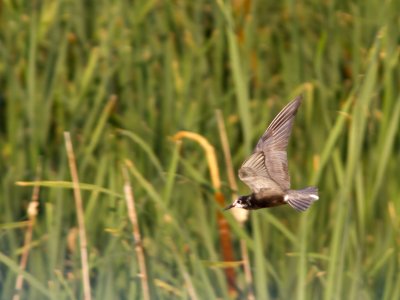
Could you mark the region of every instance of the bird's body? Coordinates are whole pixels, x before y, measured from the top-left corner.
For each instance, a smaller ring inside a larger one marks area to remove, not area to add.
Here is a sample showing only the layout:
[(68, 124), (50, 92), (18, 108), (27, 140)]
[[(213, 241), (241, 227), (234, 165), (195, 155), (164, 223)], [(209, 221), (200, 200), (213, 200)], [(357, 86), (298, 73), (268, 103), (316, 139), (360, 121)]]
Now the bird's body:
[(310, 187), (300, 190), (291, 190), (286, 151), (295, 115), (302, 100), (301, 95), (287, 105), (274, 119), (258, 142), (252, 154), (242, 165), (239, 171), (239, 178), (251, 188), (252, 194), (240, 197), (225, 209), (236, 207), (251, 210), (288, 204), (298, 211), (305, 211), (314, 201), (318, 200), (318, 190), (314, 187)]
[(284, 200), (284, 194), (282, 194), (276, 193), (266, 189), (261, 191), (257, 194), (253, 193), (249, 195), (241, 196), (241, 200), (245, 203), (244, 207), (241, 207), (249, 210), (254, 210), (258, 209), (278, 206), (286, 204)]

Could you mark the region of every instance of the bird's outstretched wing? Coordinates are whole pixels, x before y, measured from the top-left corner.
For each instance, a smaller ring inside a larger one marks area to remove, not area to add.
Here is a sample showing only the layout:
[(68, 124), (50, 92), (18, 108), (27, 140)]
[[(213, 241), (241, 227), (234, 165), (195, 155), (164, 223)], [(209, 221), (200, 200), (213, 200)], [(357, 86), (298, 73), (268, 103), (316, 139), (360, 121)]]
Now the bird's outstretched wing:
[(294, 118), (302, 100), (302, 96), (298, 96), (291, 102), (277, 115), (259, 140), (252, 155), (245, 161), (239, 171), (239, 178), (251, 188), (255, 193), (264, 188), (273, 189), (279, 191), (283, 191), (290, 188), (290, 177), (288, 171), (288, 166), (286, 149), (291, 132)]
[(268, 171), (265, 165), (265, 158), (264, 153), (261, 151), (254, 153), (244, 162), (239, 170), (239, 177), (243, 182), (249, 186), (254, 193), (258, 193), (262, 189), (269, 189), (274, 190), (278, 193), (282, 193), (282, 188), (273, 180)]

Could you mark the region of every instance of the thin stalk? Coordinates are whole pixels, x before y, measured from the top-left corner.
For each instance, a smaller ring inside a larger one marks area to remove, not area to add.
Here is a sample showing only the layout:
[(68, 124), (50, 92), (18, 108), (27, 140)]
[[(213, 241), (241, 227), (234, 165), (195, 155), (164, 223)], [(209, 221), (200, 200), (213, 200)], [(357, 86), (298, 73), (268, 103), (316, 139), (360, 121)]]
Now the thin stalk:
[[(238, 195), (237, 194), (238, 189), (235, 177), (234, 175), (233, 166), (226, 129), (222, 115), (221, 110), (216, 110), (217, 121), (219, 130), (220, 138), (223, 150), (228, 178), (229, 185), (233, 192), (232, 195), (232, 200), (236, 199)], [(240, 239), (240, 244), (241, 254), (243, 262), (243, 266), (245, 277), (246, 282), (248, 289), (247, 299), (251, 300), (255, 299), (253, 289), (253, 282), (248, 253), (246, 242), (244, 239)], [(240, 224), (242, 226), (247, 221), (248, 217), (248, 211), (240, 209), (235, 209), (231, 212), (235, 218)]]
[(128, 216), (132, 225), (132, 232), (135, 244), (135, 249), (139, 266), (143, 297), (144, 300), (149, 300), (150, 297), (147, 272), (146, 268), (145, 257), (142, 244), (141, 237), (138, 220), (135, 207), (135, 202), (133, 193), (129, 178), (127, 169), (124, 165), (122, 168), (122, 173), (124, 180), (124, 191), (128, 212)]
[(64, 132), (64, 136), (66, 149), (67, 153), (69, 166), (74, 188), (73, 189), (78, 222), (80, 245), (80, 249), (82, 269), (82, 275), (84, 295), (84, 300), (91, 300), (91, 290), (89, 273), (89, 269), (87, 247), (87, 241), (85, 227), (84, 215), (82, 199), (81, 192), (79, 186), (79, 181), (78, 174), (74, 152), (69, 132)]
[[(36, 217), (38, 213), (39, 200), (39, 196), (40, 186), (36, 184), (33, 189), (31, 200), (28, 207), (27, 212), (29, 220), (28, 221), (27, 228), (25, 234), (23, 251), (20, 262), (19, 266), (21, 270), (25, 270), (28, 260), (29, 255), (30, 247), (32, 240), (33, 229), (36, 222)], [(15, 291), (13, 298), (13, 300), (19, 300), (21, 296), (24, 279), (23, 274), (19, 273), (16, 280)], [(36, 178), (37, 182), (40, 178), (40, 170), (38, 170), (38, 174)]]

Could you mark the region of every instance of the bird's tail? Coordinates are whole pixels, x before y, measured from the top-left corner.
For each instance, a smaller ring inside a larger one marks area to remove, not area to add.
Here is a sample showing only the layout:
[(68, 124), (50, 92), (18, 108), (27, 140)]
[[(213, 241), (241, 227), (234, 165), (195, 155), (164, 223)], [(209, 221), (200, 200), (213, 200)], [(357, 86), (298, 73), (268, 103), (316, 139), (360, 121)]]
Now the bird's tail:
[(308, 187), (301, 190), (289, 190), (284, 197), (284, 200), (292, 207), (298, 211), (304, 211), (315, 201), (319, 199), (318, 194), (318, 189), (315, 187)]

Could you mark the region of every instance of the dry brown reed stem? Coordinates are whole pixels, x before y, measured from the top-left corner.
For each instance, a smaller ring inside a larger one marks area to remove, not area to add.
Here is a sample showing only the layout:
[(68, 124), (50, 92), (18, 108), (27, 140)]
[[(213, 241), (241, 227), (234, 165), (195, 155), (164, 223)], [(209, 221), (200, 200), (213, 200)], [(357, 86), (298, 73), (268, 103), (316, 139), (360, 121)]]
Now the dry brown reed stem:
[[(19, 266), (21, 270), (25, 270), (28, 260), (30, 246), (32, 239), (33, 229), (36, 221), (36, 217), (38, 213), (39, 200), (39, 196), (40, 186), (35, 184), (32, 194), (31, 200), (28, 206), (27, 212), (28, 218), (27, 228), (25, 233), (24, 242), (24, 246)], [(12, 300), (19, 300), (21, 296), (24, 279), (21, 273), (17, 277), (15, 287), (15, 293)], [(37, 176), (36, 181), (40, 180), (38, 175)], [(38, 174), (40, 173), (38, 170)]]
[[(128, 216), (132, 225), (132, 232), (134, 240), (135, 246), (135, 250), (138, 262), (140, 273), (143, 297), (142, 299), (146, 300), (150, 300), (150, 296), (148, 283), (148, 279), (146, 267), (144, 251), (143, 250), (140, 231), (135, 206), (135, 202), (132, 188), (130, 182), (128, 173), (127, 169), (124, 165), (122, 168), (122, 173), (124, 181), (124, 193), (128, 212)], [(127, 161), (126, 164), (130, 164)]]
[(75, 157), (71, 140), (69, 132), (64, 132), (64, 136), (69, 165), (71, 176), (73, 183), (73, 187), (75, 203), (77, 215), (79, 232), (80, 248), (81, 259), (82, 269), (82, 274), (84, 297), (85, 300), (91, 300), (91, 292), (88, 261), (87, 244), (84, 216), (82, 199), (81, 192), (79, 186), (79, 181), (78, 174)]
[[(220, 109), (216, 110), (216, 114), (220, 137), (225, 160), (227, 175), (228, 173), (228, 179), (229, 185), (233, 192), (232, 195), (232, 200), (236, 199), (238, 195), (237, 194), (238, 189), (234, 173), (234, 171), (228, 139), (225, 125), (221, 111)], [(254, 300), (255, 298), (252, 287), (252, 275), (250, 266), (247, 246), (245, 240), (241, 238), (240, 243), (242, 260), (246, 283), (248, 287), (248, 292), (247, 299)], [(248, 211), (243, 210), (234, 210), (233, 215), (242, 226), (248, 218)]]
[[(216, 110), (216, 114), (220, 137), (221, 142), (224, 155), (229, 185), (232, 191), (233, 191), (232, 196), (232, 200), (234, 200), (238, 197), (237, 190), (238, 192), (238, 187), (236, 182), (234, 170), (230, 151), (229, 147), (229, 143), (224, 122), (223, 119), (222, 114), (220, 110)], [(248, 211), (241, 209), (233, 209), (230, 210), (235, 218), (241, 225), (248, 220)]]
[[(221, 184), (215, 150), (213, 146), (209, 143), (207, 139), (196, 133), (185, 131), (181, 131), (174, 135), (173, 139), (177, 141), (186, 138), (195, 141), (201, 145), (205, 152), (212, 182), (215, 191), (214, 194), (214, 198), (220, 206), (224, 206), (225, 200), (223, 194), (220, 192)], [(226, 261), (233, 261), (234, 259), (230, 231), (228, 224), (220, 211), (217, 211), (217, 217), (223, 260)], [(232, 296), (236, 294), (236, 288), (235, 271), (233, 267), (225, 268), (225, 274), (228, 284), (229, 291)]]
[(228, 179), (229, 184), (231, 188), (234, 193), (233, 194), (237, 195), (238, 187), (235, 178), (230, 150), (229, 149), (229, 142), (227, 137), (225, 123), (224, 124), (222, 113), (220, 109), (218, 109), (214, 112), (216, 112), (217, 122), (222, 146), (225, 160), (226, 168)]

